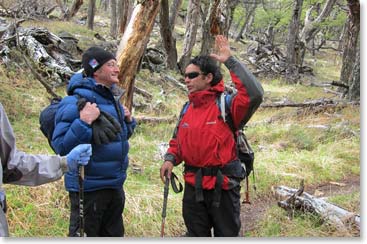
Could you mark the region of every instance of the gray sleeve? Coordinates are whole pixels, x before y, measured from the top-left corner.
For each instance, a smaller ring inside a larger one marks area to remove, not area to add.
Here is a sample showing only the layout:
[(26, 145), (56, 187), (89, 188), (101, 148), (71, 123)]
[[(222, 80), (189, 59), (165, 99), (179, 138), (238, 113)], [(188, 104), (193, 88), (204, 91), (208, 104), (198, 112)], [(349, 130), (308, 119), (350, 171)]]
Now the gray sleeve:
[(50, 182), (55, 181), (61, 178), (63, 174), (67, 169), (65, 156), (63, 157), (56, 155), (51, 156), (47, 155), (34, 155), (23, 152), (17, 150), (13, 130), (1, 103), (0, 104), (0, 160), (2, 164), (0, 178), (1, 176), (1, 184), (3, 181), (3, 168), (7, 167), (9, 170), (16, 169), (21, 172), (22, 176), (21, 178), (8, 183), (22, 185), (35, 186)]
[(236, 59), (235, 57), (231, 56), (225, 63), (226, 67), (238, 77), (243, 85), (246, 89), (249, 96), (250, 100), (253, 105), (254, 106), (258, 107), (262, 101), (263, 96), (264, 92), (262, 85), (260, 83), (245, 65)]
[(12, 184), (21, 185), (36, 186), (47, 183), (55, 181), (62, 177), (65, 169), (66, 162), (66, 158), (55, 155), (51, 156), (47, 155), (35, 155), (27, 154), (23, 152), (19, 151), (15, 151), (13, 154), (11, 159), (8, 163), (8, 168), (11, 169), (15, 167), (22, 173), (22, 177), (18, 180), (10, 183)]
[(6, 217), (4, 212), (3, 211), (1, 207), (0, 209), (0, 237), (9, 237), (8, 225)]

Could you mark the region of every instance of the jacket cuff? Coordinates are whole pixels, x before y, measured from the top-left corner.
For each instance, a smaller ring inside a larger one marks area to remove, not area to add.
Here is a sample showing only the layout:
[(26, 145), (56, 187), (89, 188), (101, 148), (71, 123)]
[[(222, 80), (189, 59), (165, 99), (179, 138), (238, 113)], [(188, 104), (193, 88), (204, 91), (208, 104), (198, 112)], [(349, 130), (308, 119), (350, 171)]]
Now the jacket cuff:
[(234, 65), (238, 62), (235, 57), (231, 56), (224, 62), (224, 63), (226, 67), (230, 70), (231, 70)]
[(166, 153), (164, 156), (164, 161), (168, 161), (172, 162), (175, 167), (177, 165), (176, 160), (174, 155), (170, 153)]
[(63, 173), (64, 173), (68, 171), (67, 158), (66, 156), (62, 156), (61, 158), (60, 156), (60, 167)]

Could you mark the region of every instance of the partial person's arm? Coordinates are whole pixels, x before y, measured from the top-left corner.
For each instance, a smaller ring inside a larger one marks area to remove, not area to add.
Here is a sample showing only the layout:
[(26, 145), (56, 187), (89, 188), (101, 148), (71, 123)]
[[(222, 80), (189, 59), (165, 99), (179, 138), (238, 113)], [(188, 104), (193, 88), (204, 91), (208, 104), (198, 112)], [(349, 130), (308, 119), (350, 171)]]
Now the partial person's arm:
[(91, 152), (91, 147), (85, 146), (81, 149), (76, 149), (71, 158), (64, 157), (56, 155), (33, 155), (17, 150), (13, 131), (6, 114), (1, 104), (0, 105), (0, 159), (2, 163), (0, 178), (4, 177), (2, 180), (3, 183), (8, 183), (22, 185), (35, 186), (55, 181), (61, 178), (64, 173), (69, 170), (70, 166), (74, 166), (77, 162), (77, 156), (83, 156), (78, 159), (88, 162)]
[(231, 114), (235, 127), (237, 128), (241, 125), (246, 124), (253, 114), (258, 108), (262, 101), (264, 91), (261, 85), (254, 76), (243, 63), (239, 62), (236, 58), (232, 56), (228, 40), (224, 36), (218, 35), (215, 40), (218, 54), (211, 54), (210, 56), (222, 63), (229, 69), (232, 80), (235, 85), (237, 92), (233, 97), (231, 101)]

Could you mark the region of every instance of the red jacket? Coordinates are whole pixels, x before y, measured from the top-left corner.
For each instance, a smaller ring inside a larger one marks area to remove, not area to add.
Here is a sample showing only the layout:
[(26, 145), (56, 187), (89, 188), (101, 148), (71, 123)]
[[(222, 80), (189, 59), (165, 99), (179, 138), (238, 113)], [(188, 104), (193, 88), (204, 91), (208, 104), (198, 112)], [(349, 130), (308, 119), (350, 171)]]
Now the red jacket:
[[(177, 165), (184, 161), (186, 165), (201, 167), (224, 166), (230, 162), (237, 159), (235, 148), (235, 142), (232, 131), (226, 122), (221, 118), (220, 111), (216, 103), (216, 99), (219, 94), (224, 91), (224, 84), (223, 80), (216, 85), (207, 90), (195, 92), (189, 95), (190, 104), (186, 112), (179, 123), (176, 135), (170, 140), (167, 154), (173, 155), (175, 159), (173, 163)], [(224, 63), (230, 71), (231, 79), (235, 85), (237, 92), (233, 98), (230, 106), (230, 110), (233, 121), (236, 128), (242, 123), (246, 123), (262, 101), (263, 89), (252, 74), (240, 63), (232, 57)], [(202, 183), (203, 189), (213, 189), (215, 185), (216, 176), (203, 176)], [(184, 176), (185, 181), (194, 186), (195, 184), (195, 173), (191, 172), (186, 172)], [(231, 188), (231, 181), (226, 175), (224, 177), (222, 188), (227, 189)]]

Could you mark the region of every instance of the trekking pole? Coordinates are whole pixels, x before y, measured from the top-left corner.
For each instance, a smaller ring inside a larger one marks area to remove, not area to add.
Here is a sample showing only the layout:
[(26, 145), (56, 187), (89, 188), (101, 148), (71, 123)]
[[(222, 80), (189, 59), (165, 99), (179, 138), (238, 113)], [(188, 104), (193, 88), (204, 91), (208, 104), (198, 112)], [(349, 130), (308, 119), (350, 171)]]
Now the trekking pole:
[(246, 184), (245, 199), (241, 202), (247, 204), (251, 204), (250, 200), (249, 199), (249, 190), (248, 175), (246, 178)]
[(79, 228), (79, 232), (80, 236), (78, 237), (83, 237), (85, 236), (84, 231), (84, 166), (80, 165), (78, 169), (79, 187), (79, 221), (80, 219)]
[(165, 222), (166, 212), (168, 196), (169, 188), (169, 180), (167, 176), (167, 171), (165, 171), (165, 177), (164, 194), (163, 206), (162, 213), (162, 218), (161, 233), (161, 237), (164, 237), (164, 230)]

